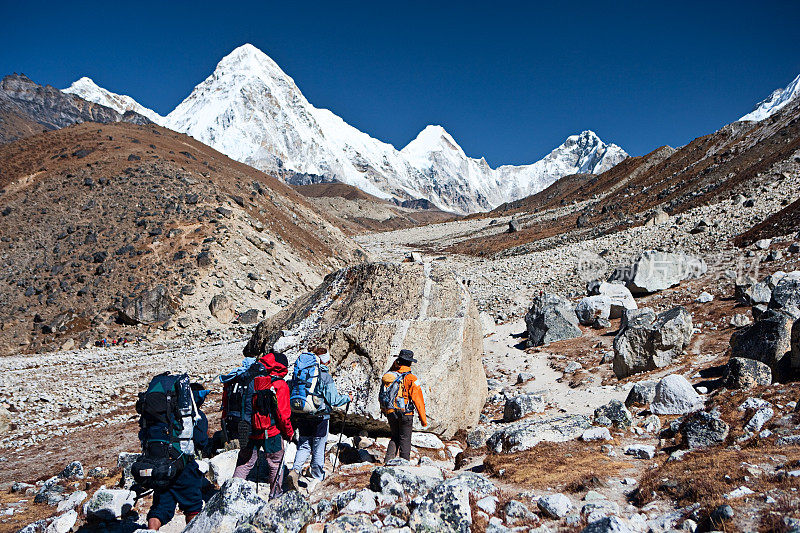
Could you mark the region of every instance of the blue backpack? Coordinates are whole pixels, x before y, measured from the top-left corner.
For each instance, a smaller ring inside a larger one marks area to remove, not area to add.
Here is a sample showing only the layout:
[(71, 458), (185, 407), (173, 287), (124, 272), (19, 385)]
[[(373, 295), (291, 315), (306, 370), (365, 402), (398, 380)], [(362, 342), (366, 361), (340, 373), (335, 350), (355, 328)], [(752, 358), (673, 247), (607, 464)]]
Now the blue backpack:
[(310, 414), (317, 413), (324, 402), (317, 392), (317, 385), (320, 372), (319, 361), (314, 354), (307, 352), (302, 352), (294, 364), (292, 383), (290, 394), (290, 403), (292, 412), (300, 414)]

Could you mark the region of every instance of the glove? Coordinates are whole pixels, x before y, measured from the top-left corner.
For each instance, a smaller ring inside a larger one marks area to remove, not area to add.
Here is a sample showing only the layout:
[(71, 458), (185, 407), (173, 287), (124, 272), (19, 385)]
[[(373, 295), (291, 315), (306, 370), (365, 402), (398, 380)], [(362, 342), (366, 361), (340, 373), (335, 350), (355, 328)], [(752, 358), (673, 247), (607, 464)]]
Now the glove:
[(243, 420), (238, 423), (238, 439), (241, 447), (245, 446), (251, 434), (252, 430), (252, 425), (247, 421)]

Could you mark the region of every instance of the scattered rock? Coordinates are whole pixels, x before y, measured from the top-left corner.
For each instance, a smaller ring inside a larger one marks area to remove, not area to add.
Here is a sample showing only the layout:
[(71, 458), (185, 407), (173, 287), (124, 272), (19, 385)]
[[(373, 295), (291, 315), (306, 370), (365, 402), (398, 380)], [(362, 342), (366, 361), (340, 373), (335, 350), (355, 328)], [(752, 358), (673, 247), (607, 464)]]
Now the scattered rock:
[(119, 318), (123, 323), (131, 325), (142, 324), (150, 324), (164, 322), (170, 319), (177, 309), (177, 305), (168, 294), (167, 289), (162, 285), (160, 285), (151, 290), (146, 290), (142, 292), (136, 298), (123, 300), (122, 308), (118, 312)]
[(653, 400), (655, 396), (656, 381), (641, 381), (634, 384), (624, 402), (626, 407), (647, 407)]
[(696, 299), (695, 301), (699, 303), (709, 303), (714, 300), (714, 296), (707, 292), (703, 291)]
[(684, 308), (679, 306), (664, 312), (656, 316), (651, 313), (636, 311), (626, 311), (623, 321), (627, 324), (616, 336), (613, 343), (615, 354), (613, 364), (614, 373), (620, 379), (641, 372), (662, 368), (670, 364), (675, 357), (681, 354), (690, 341), (693, 329), (691, 316)]
[(556, 493), (540, 497), (537, 503), (539, 509), (549, 517), (555, 519), (559, 519), (563, 518), (573, 510), (573, 504), (569, 497), (560, 493)]
[(121, 518), (133, 509), (136, 497), (134, 492), (126, 489), (110, 489), (100, 488), (84, 506), (84, 513), (89, 520), (110, 521), (117, 520)]
[(730, 389), (748, 389), (757, 386), (772, 384), (772, 372), (769, 366), (757, 360), (738, 357), (732, 357), (729, 361), (726, 368), (726, 387)]
[(594, 441), (609, 441), (613, 439), (608, 428), (606, 427), (593, 427), (585, 430), (581, 436), (581, 440), (589, 442)]
[(444, 479), (442, 471), (434, 466), (425, 465), (423, 466), (384, 466), (375, 468), (372, 472), (370, 479), (370, 489), (376, 492), (386, 493), (388, 487), (399, 487), (403, 494), (421, 494), (432, 489), (441, 483)]
[(546, 406), (546, 402), (542, 396), (538, 394), (522, 394), (506, 401), (504, 408), (503, 420), (506, 422), (516, 421), (530, 413), (539, 413), (544, 412)]
[(611, 300), (607, 297), (603, 295), (594, 295), (585, 297), (579, 301), (575, 309), (576, 315), (580, 324), (587, 326), (591, 326), (597, 318), (605, 319), (609, 319), (611, 308)]
[(652, 459), (655, 455), (655, 446), (639, 444), (630, 445), (625, 448), (625, 454), (633, 456), (640, 459)]
[(686, 414), (703, 407), (703, 401), (685, 377), (676, 374), (672, 374), (665, 377), (659, 381), (655, 388), (655, 394), (650, 409), (653, 413), (661, 415), (676, 414)]
[(767, 311), (752, 325), (733, 332), (730, 341), (732, 358), (740, 358), (753, 359), (766, 364), (771, 368), (774, 377), (780, 378), (784, 371), (784, 358), (791, 350), (791, 329), (794, 321), (787, 315), (776, 311)]
[(574, 439), (582, 435), (585, 430), (591, 428), (591, 421), (584, 415), (565, 415), (543, 420), (522, 421), (511, 424), (495, 432), (487, 442), (487, 447), (497, 453), (529, 450), (541, 441), (552, 442), (561, 442)]
[(535, 297), (531, 307), (524, 317), (527, 327), (529, 346), (542, 346), (560, 340), (576, 338), (582, 335), (575, 312), (571, 302), (559, 296), (552, 294), (543, 294)]
[(633, 421), (633, 416), (621, 401), (617, 400), (612, 400), (607, 404), (597, 408), (594, 412), (595, 421), (602, 417), (604, 417), (611, 421), (614, 426), (620, 428), (626, 428), (630, 427)]
[(298, 533), (308, 524), (313, 521), (314, 513), (306, 498), (297, 491), (288, 491), (262, 506), (255, 515), (251, 524), (263, 531), (271, 531), (285, 533)]
[(698, 411), (687, 416), (683, 422), (680, 430), (686, 443), (690, 449), (707, 447), (724, 443), (729, 431), (729, 425), (713, 414), (702, 411)]
[(237, 525), (247, 522), (251, 522), (256, 514), (267, 502), (257, 493), (256, 484), (237, 478), (232, 478), (225, 482), (220, 489), (207, 503), (202, 511), (187, 526), (183, 533), (200, 533), (217, 532), (222, 533), (234, 530)]

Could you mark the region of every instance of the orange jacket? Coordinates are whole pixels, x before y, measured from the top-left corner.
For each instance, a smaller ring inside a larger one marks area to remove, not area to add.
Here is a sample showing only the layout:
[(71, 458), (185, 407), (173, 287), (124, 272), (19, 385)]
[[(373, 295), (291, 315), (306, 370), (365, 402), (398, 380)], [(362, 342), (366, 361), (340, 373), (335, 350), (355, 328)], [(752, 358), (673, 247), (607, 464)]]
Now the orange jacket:
[(402, 389), (403, 396), (408, 402), (409, 398), (418, 413), (419, 419), (424, 428), (427, 426), (427, 422), (424, 399), (421, 387), (420, 387), (417, 376), (411, 373), (411, 367), (404, 365), (400, 365), (394, 364), (391, 370), (401, 373), (410, 373), (405, 376)]

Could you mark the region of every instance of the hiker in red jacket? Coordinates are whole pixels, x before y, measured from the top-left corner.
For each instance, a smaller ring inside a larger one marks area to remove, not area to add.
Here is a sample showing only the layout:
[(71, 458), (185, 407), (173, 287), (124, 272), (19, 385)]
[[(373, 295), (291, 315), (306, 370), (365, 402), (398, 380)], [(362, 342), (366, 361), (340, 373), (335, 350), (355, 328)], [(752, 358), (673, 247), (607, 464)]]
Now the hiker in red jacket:
[(276, 497), (282, 493), (282, 478), (281, 465), (284, 453), (283, 438), (290, 441), (295, 437), (291, 422), (290, 391), (284, 379), (288, 371), (288, 361), (283, 353), (268, 353), (260, 358), (256, 364), (264, 365), (264, 375), (257, 376), (248, 388), (252, 389), (252, 421), (250, 435), (246, 446), (241, 449), (238, 456), (234, 477), (246, 479), (255, 466), (258, 459), (258, 450), (264, 447), (268, 472), (268, 481), (271, 485), (270, 498)]

